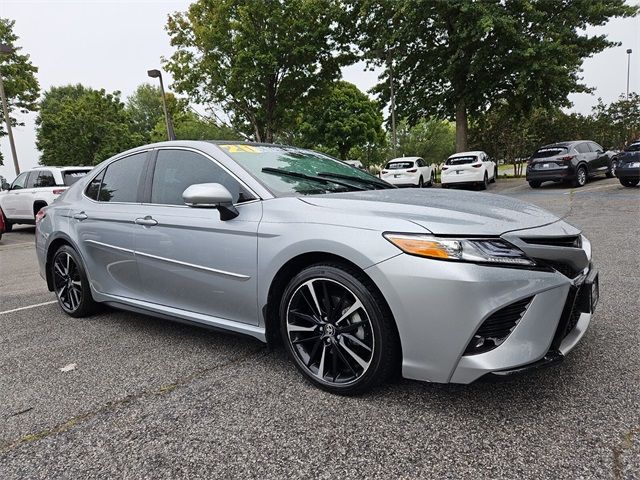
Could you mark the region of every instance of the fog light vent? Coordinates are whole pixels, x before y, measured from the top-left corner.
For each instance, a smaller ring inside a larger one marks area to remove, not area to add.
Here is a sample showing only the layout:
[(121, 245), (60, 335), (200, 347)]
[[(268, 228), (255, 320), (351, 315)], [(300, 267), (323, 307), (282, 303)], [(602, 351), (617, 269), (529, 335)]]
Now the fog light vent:
[(465, 351), (464, 355), (472, 355), (486, 352), (491, 350), (503, 343), (520, 321), (531, 301), (534, 297), (527, 298), (513, 303), (495, 312), (485, 320), (475, 334)]

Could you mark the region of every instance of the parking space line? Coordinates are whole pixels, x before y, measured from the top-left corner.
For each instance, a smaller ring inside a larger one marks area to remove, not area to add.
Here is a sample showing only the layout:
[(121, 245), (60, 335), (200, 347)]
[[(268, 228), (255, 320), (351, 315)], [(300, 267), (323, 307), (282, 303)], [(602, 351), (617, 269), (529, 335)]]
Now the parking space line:
[(19, 246), (23, 246), (28, 245), (33, 246), (36, 244), (33, 242), (21, 242), (23, 243), (10, 244), (0, 245), (0, 247), (4, 248), (11, 247)]
[(0, 315), (12, 313), (29, 309), (38, 307), (52, 304), (57, 303), (57, 300), (52, 300), (54, 301), (50, 301), (31, 305), (17, 308), (0, 312)]

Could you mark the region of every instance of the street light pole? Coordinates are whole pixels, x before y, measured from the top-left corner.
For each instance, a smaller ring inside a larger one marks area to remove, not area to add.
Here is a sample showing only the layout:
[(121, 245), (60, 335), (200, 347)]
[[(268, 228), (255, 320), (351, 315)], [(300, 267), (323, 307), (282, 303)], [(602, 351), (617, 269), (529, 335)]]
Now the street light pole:
[(167, 134), (169, 140), (175, 140), (175, 134), (173, 128), (172, 122), (168, 110), (166, 100), (162, 76), (160, 70), (154, 69), (152, 70), (148, 70), (148, 76), (152, 78), (159, 78), (160, 85), (164, 112)]
[[(4, 89), (2, 76), (0, 73), (0, 94), (5, 122), (10, 145), (16, 176), (20, 174), (20, 170), (18, 162), (15, 144), (12, 129), (7, 100)], [(4, 44), (0, 44), (0, 54), (9, 54), (13, 53), (13, 49), (11, 46)]]
[(630, 69), (630, 58), (632, 51), (632, 49), (627, 49), (626, 52), (628, 56), (628, 68), (627, 77), (626, 96), (627, 101), (629, 98), (629, 89)]

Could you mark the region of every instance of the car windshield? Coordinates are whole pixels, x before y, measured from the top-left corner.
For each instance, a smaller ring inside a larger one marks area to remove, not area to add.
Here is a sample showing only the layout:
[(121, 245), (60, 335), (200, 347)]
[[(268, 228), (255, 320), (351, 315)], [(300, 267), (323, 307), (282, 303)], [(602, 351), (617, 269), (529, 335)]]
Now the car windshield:
[(458, 156), (460, 157), (455, 157), (447, 159), (446, 164), (447, 165), (461, 165), (474, 163), (477, 159), (477, 156)]
[(539, 149), (532, 155), (531, 159), (541, 158), (545, 158), (560, 155), (568, 152), (568, 147), (545, 147)]
[(306, 195), (361, 190), (370, 190), (378, 188), (393, 188), (385, 182), (359, 169), (320, 153), (308, 150), (291, 147), (264, 145), (234, 144), (218, 144), (220, 148), (277, 196)]
[(90, 170), (66, 170), (61, 173), (63, 173), (63, 181), (65, 186), (70, 186), (85, 176)]
[(385, 168), (390, 170), (407, 169), (411, 168), (415, 165), (413, 164), (415, 163), (407, 161), (404, 161), (400, 162), (389, 162), (386, 166)]

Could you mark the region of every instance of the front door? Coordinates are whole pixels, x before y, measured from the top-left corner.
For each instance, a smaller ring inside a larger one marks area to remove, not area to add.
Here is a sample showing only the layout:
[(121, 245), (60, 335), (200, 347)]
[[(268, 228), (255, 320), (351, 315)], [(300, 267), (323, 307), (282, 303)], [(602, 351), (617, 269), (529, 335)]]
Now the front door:
[[(262, 215), (262, 204), (226, 170), (210, 158), (192, 150), (180, 149), (163, 149), (158, 151), (148, 203), (143, 206), (143, 213), (139, 218), (136, 233), (136, 254), (140, 275), (145, 288), (147, 301), (187, 311), (244, 323), (257, 324), (257, 228)], [(221, 183), (233, 194), (240, 216), (223, 222), (218, 211), (212, 208), (192, 208), (184, 204), (182, 194), (188, 186), (200, 183)]]
[(10, 219), (20, 217), (20, 206), (21, 194), (26, 186), (29, 172), (23, 172), (12, 183), (9, 191), (8, 191), (2, 195), (2, 201), (0, 205), (1, 206), (6, 217)]

